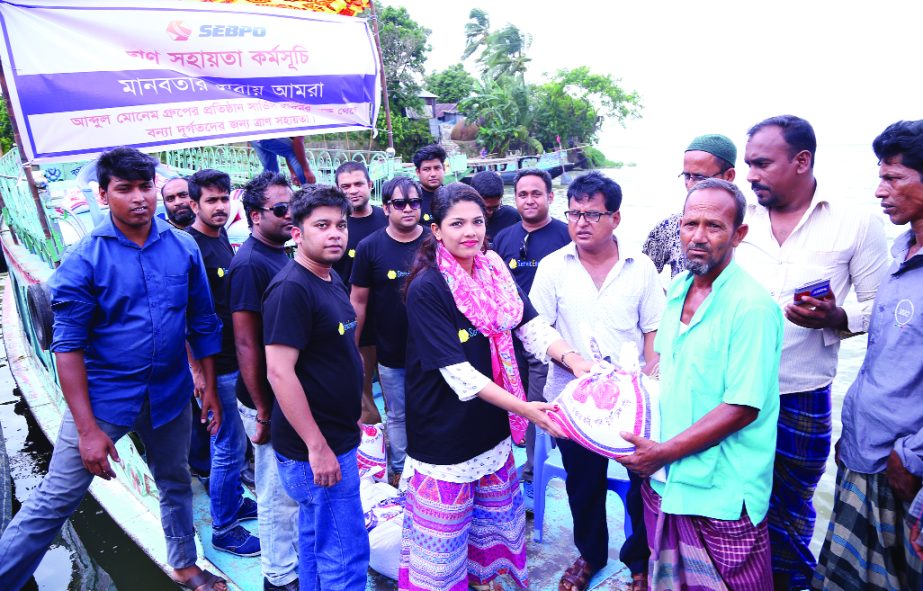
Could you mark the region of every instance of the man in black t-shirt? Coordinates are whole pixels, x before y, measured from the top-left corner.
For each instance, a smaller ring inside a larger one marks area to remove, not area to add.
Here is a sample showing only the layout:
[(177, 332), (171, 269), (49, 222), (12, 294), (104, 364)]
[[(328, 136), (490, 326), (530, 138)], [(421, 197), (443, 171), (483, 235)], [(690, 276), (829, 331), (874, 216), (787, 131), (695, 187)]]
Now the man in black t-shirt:
[(445, 173), (445, 161), (448, 157), (446, 152), (440, 145), (432, 144), (424, 147), (417, 151), (412, 157), (418, 179), (422, 189), (421, 224), (428, 227), (431, 222), (431, 206), (433, 197), (437, 189), (443, 185)]
[[(335, 173), (336, 184), (347, 197), (352, 209), (347, 221), (348, 229), (348, 239), (344, 256), (332, 265), (349, 290), (349, 284), (358, 244), (366, 237), (388, 225), (387, 219), (381, 208), (370, 204), (371, 192), (371, 183), (368, 171), (364, 164), (354, 161), (348, 161), (339, 166)], [(381, 422), (381, 416), (373, 400), (372, 383), (377, 363), (376, 344), (376, 327), (373, 317), (361, 328), (359, 339), (359, 347), (363, 362), (364, 374), (362, 423), (375, 424)]]
[(390, 447), (389, 462), (393, 475), (402, 474), (406, 453), (405, 400), (404, 391), (407, 326), (407, 314), (403, 297), (403, 287), (424, 236), (428, 231), (419, 225), (421, 202), (419, 184), (407, 177), (395, 177), (384, 185), (382, 192), (383, 207), (388, 219), (388, 226), (374, 233), (360, 242), (352, 271), (350, 299), (356, 312), (359, 331), (369, 319), (374, 318), (376, 326), (376, 340), (379, 378), (386, 403), (387, 418), (386, 427)]
[(515, 208), (502, 204), (504, 186), (502, 178), (496, 173), (492, 171), (483, 171), (475, 174), (471, 180), (471, 185), (481, 196), (484, 201), (487, 220), (485, 240), (488, 249), (494, 249), (494, 240), (498, 233), (504, 229), (518, 223), (522, 219)]
[[(515, 224), (499, 232), (494, 239), (494, 249), (509, 266), (514, 279), (524, 292), (529, 293), (539, 263), (544, 257), (571, 242), (567, 224), (550, 216), (550, 206), (554, 199), (551, 176), (541, 169), (523, 169), (517, 173), (514, 184), (516, 206), (521, 218), (521, 223)], [(544, 401), (543, 392), (549, 367), (527, 353), (518, 339), (513, 340), (520, 368), (528, 367), (528, 372), (522, 371), (528, 401)], [(522, 477), (527, 505), (531, 505), (535, 427), (530, 424), (526, 436), (527, 460), (523, 467)]]
[(302, 581), (316, 577), (318, 588), (364, 589), (369, 559), (369, 544), (360, 497), (357, 457), (362, 390), (362, 363), (355, 340), (357, 321), (344, 284), (331, 267), (346, 251), (348, 202), (344, 193), (330, 186), (297, 193), (291, 202), (292, 236), (297, 245), (295, 257), (270, 283), (263, 302), (263, 327), (268, 375), (276, 396), (271, 429), (281, 480), (288, 494), (299, 504), (299, 573)]
[[(228, 281), (227, 274), (233, 255), (224, 226), (229, 214), (230, 176), (213, 168), (198, 171), (189, 179), (188, 188), (196, 218), (189, 230), (199, 247), (205, 266), (210, 289), (218, 316), (222, 323), (222, 350), (215, 358), (216, 387), (224, 419), (218, 432), (211, 436), (211, 467), (209, 483), (210, 508), (213, 524), (212, 544), (216, 549), (240, 556), (254, 556), (260, 553), (260, 541), (238, 522), (257, 518), (257, 505), (251, 498), (244, 499), (240, 473), (245, 458), (246, 444), (243, 426), (238, 412), (235, 386), (239, 374), (228, 297)], [(197, 391), (200, 378), (198, 363), (190, 359)]]
[(261, 565), (264, 578), (264, 589), (269, 590), (297, 588), (297, 556), (295, 533), (298, 506), (282, 489), (270, 434), (271, 416), (274, 396), (267, 380), (263, 335), (262, 298), (271, 280), (290, 260), (283, 247), (291, 237), (291, 218), (289, 207), (293, 192), (285, 177), (277, 173), (264, 172), (245, 185), (242, 200), (252, 234), (241, 246), (231, 262), (229, 273), (230, 303), (240, 375), (237, 385), (238, 408), (246, 433), (254, 444), (255, 483), (259, 506), (259, 527), (262, 539)]

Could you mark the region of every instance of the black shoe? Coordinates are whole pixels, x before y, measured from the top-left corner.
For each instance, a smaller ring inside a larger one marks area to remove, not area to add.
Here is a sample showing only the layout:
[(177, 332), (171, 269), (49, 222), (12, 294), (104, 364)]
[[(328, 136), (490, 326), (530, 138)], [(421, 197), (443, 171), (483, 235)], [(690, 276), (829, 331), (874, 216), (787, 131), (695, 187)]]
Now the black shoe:
[(294, 580), (284, 585), (280, 586), (275, 585), (271, 583), (268, 579), (264, 578), (263, 581), (263, 587), (264, 591), (299, 591), (299, 581), (297, 578)]

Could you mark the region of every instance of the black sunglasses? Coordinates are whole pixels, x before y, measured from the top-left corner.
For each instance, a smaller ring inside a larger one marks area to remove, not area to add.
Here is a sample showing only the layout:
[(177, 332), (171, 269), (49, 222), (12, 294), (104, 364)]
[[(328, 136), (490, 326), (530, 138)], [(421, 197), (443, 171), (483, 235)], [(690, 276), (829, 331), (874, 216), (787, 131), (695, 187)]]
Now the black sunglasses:
[(388, 205), (395, 209), (400, 210), (404, 210), (409, 203), (412, 210), (416, 210), (421, 208), (422, 204), (422, 199), (392, 199)]
[(531, 235), (531, 233), (527, 233), (523, 238), (519, 252), (519, 260), (528, 260), (528, 250), (527, 252), (529, 238)]
[(260, 207), (259, 209), (263, 211), (271, 211), (275, 216), (279, 218), (283, 218), (287, 213), (289, 211), (290, 205), (288, 202), (280, 202), (282, 203), (277, 203), (269, 207)]

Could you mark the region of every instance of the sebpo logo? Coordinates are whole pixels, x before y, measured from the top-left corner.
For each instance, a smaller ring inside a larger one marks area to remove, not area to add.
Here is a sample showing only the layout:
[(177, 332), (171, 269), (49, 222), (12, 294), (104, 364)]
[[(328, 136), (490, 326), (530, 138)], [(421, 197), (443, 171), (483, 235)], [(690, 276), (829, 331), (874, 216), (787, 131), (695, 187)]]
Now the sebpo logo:
[(183, 22), (179, 20), (170, 22), (166, 31), (173, 41), (187, 41), (192, 33), (192, 29), (184, 26)]

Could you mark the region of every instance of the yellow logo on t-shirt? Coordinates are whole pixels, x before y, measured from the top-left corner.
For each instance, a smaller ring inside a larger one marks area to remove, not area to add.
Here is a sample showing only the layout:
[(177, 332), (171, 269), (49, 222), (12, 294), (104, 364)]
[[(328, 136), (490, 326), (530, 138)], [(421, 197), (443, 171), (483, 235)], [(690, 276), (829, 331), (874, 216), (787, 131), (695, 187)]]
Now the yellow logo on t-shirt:
[(431, 217), (430, 214), (426, 213), (427, 214), (423, 214), (423, 220), (426, 221), (430, 221)]
[(219, 267), (217, 270), (217, 276), (220, 278), (224, 276), (225, 274), (225, 269)]
[(343, 323), (339, 323), (338, 326), (338, 332), (341, 336), (345, 334), (345, 327)]
[(391, 280), (393, 280), (397, 278), (397, 272), (394, 270), (389, 270), (387, 273), (387, 278)]
[(466, 329), (460, 329), (458, 332), (458, 336), (460, 340), (461, 343), (466, 343), (469, 339), (469, 335)]
[(355, 258), (356, 253), (355, 249), (350, 249), (348, 252), (348, 256), (351, 258)]
[(515, 259), (510, 259), (508, 265), (510, 269), (516, 269), (518, 265), (518, 261)]

